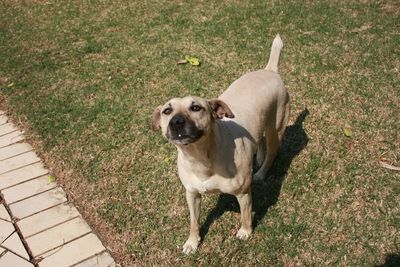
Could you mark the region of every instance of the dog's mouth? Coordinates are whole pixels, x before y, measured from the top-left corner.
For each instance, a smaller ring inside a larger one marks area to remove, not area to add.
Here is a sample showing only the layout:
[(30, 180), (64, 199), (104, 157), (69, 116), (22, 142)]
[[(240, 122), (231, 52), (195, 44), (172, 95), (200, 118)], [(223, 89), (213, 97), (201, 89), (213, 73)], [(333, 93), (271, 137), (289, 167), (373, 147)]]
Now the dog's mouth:
[(204, 135), (204, 131), (199, 129), (198, 129), (194, 132), (189, 133), (191, 134), (185, 133), (177, 133), (169, 131), (167, 134), (167, 138), (173, 143), (177, 145), (186, 145), (194, 143), (198, 140)]

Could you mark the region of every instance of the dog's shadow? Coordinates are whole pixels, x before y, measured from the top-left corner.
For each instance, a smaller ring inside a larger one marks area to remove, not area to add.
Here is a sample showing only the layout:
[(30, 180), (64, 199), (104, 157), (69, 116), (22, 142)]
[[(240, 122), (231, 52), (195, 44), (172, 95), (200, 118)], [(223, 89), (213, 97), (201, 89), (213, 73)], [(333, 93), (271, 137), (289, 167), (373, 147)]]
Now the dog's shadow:
[[(309, 112), (307, 108), (298, 115), (294, 124), (287, 127), (285, 131), (284, 137), (277, 156), (273, 165), (262, 182), (258, 183), (252, 185), (253, 209), (254, 214), (253, 223), (254, 229), (264, 217), (271, 206), (275, 205), (278, 200), (284, 179), (293, 160), (307, 145), (309, 139), (303, 128), (303, 123)], [(226, 194), (221, 194), (215, 207), (208, 214), (205, 221), (200, 229), (200, 234), (202, 241), (204, 239), (214, 221), (223, 215), (224, 212), (229, 211), (240, 212), (239, 204), (234, 196)]]

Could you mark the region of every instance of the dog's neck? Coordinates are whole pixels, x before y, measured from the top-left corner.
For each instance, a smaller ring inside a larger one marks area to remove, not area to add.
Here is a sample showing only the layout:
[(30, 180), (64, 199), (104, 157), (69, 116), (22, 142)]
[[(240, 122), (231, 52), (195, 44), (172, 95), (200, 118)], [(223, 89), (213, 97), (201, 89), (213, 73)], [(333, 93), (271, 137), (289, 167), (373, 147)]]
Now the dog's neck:
[(208, 134), (195, 143), (186, 145), (177, 146), (178, 152), (184, 155), (185, 159), (189, 161), (193, 161), (197, 162), (197, 164), (201, 163), (208, 166), (204, 166), (208, 167), (213, 160), (212, 158), (215, 154), (216, 145), (215, 134), (215, 129), (212, 129)]
[[(213, 126), (213, 127), (209, 133), (196, 143), (183, 146), (177, 146), (178, 152), (178, 160), (181, 163), (177, 165), (190, 169), (191, 173), (196, 173), (198, 177), (207, 179), (209, 177), (216, 174), (226, 177), (233, 177), (237, 169), (234, 162), (234, 158), (232, 149), (232, 145), (228, 145), (231, 139), (229, 136), (229, 131), (222, 122), (216, 121)], [(222, 149), (226, 153), (219, 153)]]

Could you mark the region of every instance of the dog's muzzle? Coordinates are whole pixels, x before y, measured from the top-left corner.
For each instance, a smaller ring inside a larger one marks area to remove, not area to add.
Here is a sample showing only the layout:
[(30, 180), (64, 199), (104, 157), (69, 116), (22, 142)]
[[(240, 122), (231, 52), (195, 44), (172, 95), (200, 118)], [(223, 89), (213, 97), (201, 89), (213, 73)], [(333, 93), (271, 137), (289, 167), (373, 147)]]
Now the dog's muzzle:
[(167, 137), (169, 139), (176, 144), (180, 145), (184, 145), (192, 143), (196, 141), (202, 137), (205, 131), (198, 129), (193, 121), (187, 118), (182, 115), (177, 114), (171, 119), (168, 126)]

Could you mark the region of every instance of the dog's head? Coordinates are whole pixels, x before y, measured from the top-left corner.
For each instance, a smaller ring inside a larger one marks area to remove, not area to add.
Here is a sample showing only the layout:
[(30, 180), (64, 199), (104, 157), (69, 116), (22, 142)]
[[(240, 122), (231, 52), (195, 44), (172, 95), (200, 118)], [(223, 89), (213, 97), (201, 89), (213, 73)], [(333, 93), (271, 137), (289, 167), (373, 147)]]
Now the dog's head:
[(152, 129), (155, 131), (161, 129), (164, 136), (175, 145), (186, 145), (194, 143), (206, 136), (211, 132), (215, 120), (224, 117), (233, 118), (234, 116), (231, 110), (223, 101), (218, 99), (206, 100), (199, 97), (189, 96), (182, 98), (173, 98), (165, 104), (156, 108), (153, 114), (152, 121)]

